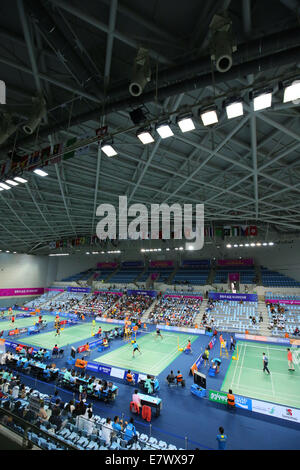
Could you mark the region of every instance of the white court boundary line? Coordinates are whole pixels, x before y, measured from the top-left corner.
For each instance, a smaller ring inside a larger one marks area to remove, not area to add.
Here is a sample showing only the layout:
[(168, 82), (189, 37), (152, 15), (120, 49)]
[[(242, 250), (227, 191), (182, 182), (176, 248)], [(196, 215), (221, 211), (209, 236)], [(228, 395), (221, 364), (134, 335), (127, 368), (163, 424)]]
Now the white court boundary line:
[[(180, 351), (173, 350), (175, 351), (172, 351), (168, 354), (162, 354), (162, 357), (160, 361), (156, 362), (154, 367), (150, 366), (153, 371), (156, 371), (152, 374), (156, 375), (160, 374), (163, 370), (160, 365), (161, 364), (167, 361), (169, 362), (166, 366), (166, 367), (175, 359), (179, 352)], [(118, 363), (117, 360), (113, 366), (114, 367), (120, 367), (126, 369), (128, 369), (128, 359), (126, 364), (122, 360), (118, 359)], [(168, 336), (174, 338), (174, 341), (176, 338), (176, 347), (178, 346), (177, 343), (178, 336), (175, 332), (173, 336), (169, 334)], [(178, 343), (181, 348), (187, 340), (182, 338), (182, 342)], [(148, 352), (152, 353), (154, 349), (147, 349), (146, 347), (145, 351)], [(101, 363), (106, 361), (95, 360), (93, 361)], [(110, 353), (117, 352), (119, 348), (117, 349)], [(103, 356), (99, 356), (100, 359), (105, 357)], [(148, 334), (152, 334), (153, 336), (152, 332), (148, 332)], [(130, 346), (130, 344), (129, 344), (122, 346)], [(106, 362), (111, 366), (113, 365), (108, 363), (110, 362)], [(166, 336), (168, 335), (164, 335), (162, 336)]]

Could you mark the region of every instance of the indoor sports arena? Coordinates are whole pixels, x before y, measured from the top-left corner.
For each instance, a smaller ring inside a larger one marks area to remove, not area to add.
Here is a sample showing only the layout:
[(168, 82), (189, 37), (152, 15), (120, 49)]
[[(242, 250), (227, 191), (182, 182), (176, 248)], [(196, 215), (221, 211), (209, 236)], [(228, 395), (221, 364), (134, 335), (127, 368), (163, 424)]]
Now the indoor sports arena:
[(300, 53), (300, 0), (172, 0), (142, 2), (135, 0), (49, 0), (1, 0), (0, 9), (0, 450), (98, 451), (99, 457), (124, 455), (183, 456), (218, 450), (253, 451), (300, 450), (300, 158)]

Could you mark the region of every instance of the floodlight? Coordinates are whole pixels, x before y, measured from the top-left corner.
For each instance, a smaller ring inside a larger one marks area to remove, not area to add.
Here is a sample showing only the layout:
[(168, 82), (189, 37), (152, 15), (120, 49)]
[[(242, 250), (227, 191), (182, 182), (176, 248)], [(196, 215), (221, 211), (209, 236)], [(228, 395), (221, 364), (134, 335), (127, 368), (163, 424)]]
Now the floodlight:
[(202, 120), (204, 126), (206, 126), (214, 124), (218, 122), (218, 118), (216, 110), (216, 108), (211, 108), (209, 109), (200, 111), (199, 113)]
[(154, 139), (150, 131), (146, 129), (139, 129), (136, 134), (140, 141), (145, 145), (154, 142)]
[(174, 134), (169, 124), (170, 123), (165, 122), (163, 123), (157, 124), (156, 129), (162, 139), (164, 139), (173, 136)]

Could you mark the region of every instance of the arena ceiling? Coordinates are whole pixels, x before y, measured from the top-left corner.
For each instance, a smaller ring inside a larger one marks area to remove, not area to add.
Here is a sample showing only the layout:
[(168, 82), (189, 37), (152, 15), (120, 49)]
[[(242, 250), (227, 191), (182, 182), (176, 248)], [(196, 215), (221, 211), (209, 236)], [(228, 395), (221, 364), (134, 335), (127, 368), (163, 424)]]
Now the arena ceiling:
[[(300, 0), (190, 0), (186, 2), (171, 0), (142, 2), (137, 0), (89, 0), (83, 5), (82, 1), (50, 0), (41, 2), (33, 0), (2, 0), (0, 4), (0, 79), (6, 83), (7, 105), (12, 107), (18, 128), (0, 147), (0, 165), (10, 159), (12, 149), (20, 156), (71, 138), (94, 138), (98, 128), (107, 125), (118, 154), (110, 159), (92, 142), (72, 158), (47, 166), (48, 177), (42, 178), (26, 170), (23, 175), (28, 182), (0, 192), (0, 246), (4, 250), (32, 253), (48, 253), (50, 241), (94, 234), (97, 221), (96, 208), (101, 203), (118, 204), (118, 195), (127, 195), (129, 203), (204, 203), (206, 224), (250, 224), (259, 226), (262, 235), (271, 229), (280, 235), (300, 232), (300, 140), (299, 127), (300, 109), (296, 102), (283, 103), (283, 92), (279, 85), (283, 80), (300, 78), (300, 31), (299, 24)], [(215, 15), (226, 10), (232, 22), (232, 36), (237, 50), (232, 53), (233, 65), (227, 72), (219, 72), (211, 61), (210, 52), (212, 36), (210, 25)], [(154, 124), (163, 118), (171, 119), (174, 136), (164, 140), (154, 131), (155, 142), (144, 146), (135, 135), (140, 125), (134, 124), (129, 113), (139, 107), (143, 110), (148, 124)], [(137, 50), (142, 47), (147, 50), (150, 61), (151, 79), (140, 96), (134, 97), (128, 91)], [(33, 97), (39, 94), (45, 96), (47, 112), (34, 133), (28, 136), (21, 130)], [(254, 112), (250, 92), (272, 87), (272, 107)], [(244, 115), (233, 119), (228, 119), (222, 103), (232, 96), (242, 97), (244, 104)], [(218, 108), (219, 123), (205, 127), (198, 116), (198, 110), (214, 103)], [(182, 134), (176, 123), (176, 117), (184, 112), (193, 112), (196, 129)]]

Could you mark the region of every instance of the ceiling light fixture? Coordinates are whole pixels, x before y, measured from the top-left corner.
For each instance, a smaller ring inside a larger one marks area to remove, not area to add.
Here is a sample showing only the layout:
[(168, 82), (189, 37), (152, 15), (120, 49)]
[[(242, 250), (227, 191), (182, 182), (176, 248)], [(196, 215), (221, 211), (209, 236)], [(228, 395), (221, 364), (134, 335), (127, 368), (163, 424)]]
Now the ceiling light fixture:
[(250, 94), (250, 100), (252, 97), (254, 111), (257, 111), (265, 109), (271, 107), (272, 101), (272, 89), (266, 89), (268, 90), (260, 91), (255, 91), (251, 93)]
[(195, 129), (195, 125), (192, 118), (192, 115), (187, 115), (183, 116), (183, 115), (177, 117), (177, 123), (183, 133), (191, 131)]
[(164, 139), (173, 136), (174, 134), (168, 122), (162, 122), (156, 125), (156, 130), (162, 139)]
[(40, 176), (42, 177), (49, 176), (47, 175), (49, 174), (44, 171), (40, 169), (35, 169), (34, 172), (35, 173)]
[(150, 131), (146, 129), (139, 129), (136, 134), (139, 140), (145, 145), (154, 142), (154, 139)]
[(214, 124), (218, 122), (217, 110), (216, 107), (211, 107), (211, 108), (204, 110), (199, 111), (199, 114), (202, 120), (204, 126), (208, 126)]

